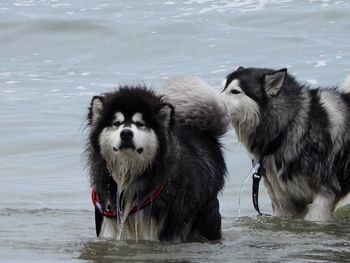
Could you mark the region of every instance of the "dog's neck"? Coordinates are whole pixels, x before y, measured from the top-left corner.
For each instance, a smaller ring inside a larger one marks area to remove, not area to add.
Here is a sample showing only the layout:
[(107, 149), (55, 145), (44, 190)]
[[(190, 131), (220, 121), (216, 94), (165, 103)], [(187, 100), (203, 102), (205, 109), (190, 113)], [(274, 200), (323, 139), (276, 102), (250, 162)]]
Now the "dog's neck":
[(256, 127), (254, 128), (248, 125), (240, 123), (242, 124), (238, 125), (233, 124), (233, 125), (235, 129), (238, 140), (247, 148), (245, 149), (251, 149), (251, 145), (253, 144), (252, 138), (255, 133), (256, 129)]
[(115, 158), (111, 160), (106, 160), (107, 169), (114, 180), (117, 184), (117, 189), (119, 193), (127, 190), (131, 184), (133, 184), (137, 179), (140, 176), (148, 169), (151, 168), (151, 163), (147, 160), (143, 160), (127, 158)]
[(253, 142), (252, 138), (254, 138), (256, 133), (257, 128), (260, 122), (261, 117), (258, 111), (247, 111), (241, 110), (241, 111), (233, 113), (231, 116), (232, 119), (231, 122), (232, 125), (235, 129), (238, 140), (248, 149), (251, 149), (251, 144), (252, 146)]
[(270, 155), (274, 153), (281, 145), (286, 133), (285, 129), (281, 129), (281, 131), (278, 131), (277, 135), (269, 134), (265, 132), (260, 131), (258, 126), (252, 127), (254, 126), (241, 125), (238, 130), (235, 126), (237, 136), (239, 140), (246, 148), (251, 156), (256, 162), (260, 162), (265, 155)]
[(111, 177), (116, 184), (116, 192), (112, 193), (111, 199), (113, 198), (112, 202), (115, 203), (116, 209), (121, 216), (117, 219), (124, 223), (132, 208), (140, 201), (138, 196), (143, 189), (139, 189), (139, 185), (136, 183), (139, 179), (151, 165), (147, 161), (147, 163), (136, 159), (126, 158), (115, 158), (111, 160), (106, 160), (106, 165)]

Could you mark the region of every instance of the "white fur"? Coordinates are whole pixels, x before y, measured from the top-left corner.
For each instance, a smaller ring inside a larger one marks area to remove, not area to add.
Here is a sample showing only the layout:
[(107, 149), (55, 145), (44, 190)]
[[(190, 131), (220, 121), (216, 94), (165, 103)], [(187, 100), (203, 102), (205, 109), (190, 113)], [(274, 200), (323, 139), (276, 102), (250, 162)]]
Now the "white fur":
[(143, 124), (143, 120), (142, 115), (141, 113), (135, 113), (132, 118), (133, 121), (136, 122), (142, 122)]
[(149, 209), (144, 209), (132, 214), (129, 214), (131, 210), (136, 204), (133, 200), (133, 191), (128, 191), (124, 201), (125, 205), (123, 212), (118, 218), (113, 218), (103, 217), (102, 227), (99, 236), (104, 238), (122, 240), (146, 240), (155, 241), (159, 240), (160, 229), (162, 228), (163, 221), (156, 222), (155, 220), (150, 217), (149, 213), (152, 208), (152, 203)]
[(117, 236), (117, 220), (113, 218), (103, 217), (102, 225), (101, 226), (101, 230), (99, 234), (99, 238), (100, 237), (111, 239), (115, 239)]
[(224, 79), (221, 84), (221, 90), (224, 90), (225, 87), (227, 82), (227, 79)]
[(157, 222), (149, 216), (146, 209), (144, 209), (128, 216), (126, 221), (125, 219), (122, 226), (117, 219), (104, 217), (101, 228), (100, 237), (109, 239), (126, 240), (139, 240), (158, 241), (161, 227), (164, 221)]
[(147, 210), (142, 210), (129, 216), (127, 221), (124, 227), (124, 232), (123, 239), (142, 240), (146, 240), (155, 241), (159, 240), (159, 236), (161, 227), (163, 223), (162, 221), (158, 223), (147, 214)]
[(281, 175), (283, 168), (277, 172), (274, 162), (273, 157), (267, 157), (264, 162), (265, 168), (269, 171), (264, 179), (264, 182), (272, 202), (273, 214), (276, 216), (294, 216), (300, 213), (300, 211), (295, 211), (290, 205), (290, 195), (297, 196), (301, 199), (311, 203), (307, 208), (307, 212), (304, 216), (305, 220), (314, 221), (330, 221), (334, 219), (334, 215), (332, 214), (334, 201), (334, 196), (330, 194), (315, 194), (311, 189), (307, 181), (307, 176), (297, 176), (296, 178), (287, 181), (283, 180)]
[(345, 113), (346, 115), (348, 110), (347, 108), (343, 101), (340, 99), (338, 95), (332, 92), (326, 91), (328, 90), (324, 90), (320, 92), (320, 101), (323, 105), (327, 111), (329, 118), (330, 123), (331, 121), (331, 134), (333, 142), (335, 142), (337, 138), (342, 137), (346, 127), (345, 126)]
[[(119, 126), (112, 126), (104, 128), (100, 135), (99, 141), (103, 158), (106, 160), (107, 166), (114, 179), (117, 183), (120, 192), (127, 188), (130, 183), (134, 180), (136, 176), (141, 175), (152, 163), (158, 148), (158, 140), (153, 130), (146, 127), (138, 127), (134, 124), (131, 124), (131, 127), (126, 127), (123, 123)], [(116, 151), (114, 150), (119, 148), (121, 141), (120, 132), (125, 129), (130, 129), (133, 133), (133, 143), (136, 149), (124, 149)], [(135, 120), (142, 121), (141, 113), (136, 113), (133, 117)], [(119, 121), (123, 119), (123, 115), (117, 112), (115, 120)], [(136, 150), (143, 147), (143, 152), (139, 154)]]
[(314, 197), (313, 203), (308, 206), (308, 211), (306, 215), (305, 214), (305, 219), (311, 221), (331, 221), (335, 219), (334, 215), (329, 211), (332, 211), (334, 202), (334, 196), (330, 195), (323, 195), (319, 194)]
[(217, 92), (201, 79), (195, 76), (188, 76), (186, 77), (179, 77), (169, 80), (163, 88), (159, 91), (160, 95), (164, 95), (168, 101), (175, 106), (175, 114), (177, 118), (182, 120), (189, 124), (194, 124), (206, 130), (215, 130), (215, 132), (221, 135), (226, 134), (230, 122), (230, 118), (225, 102)]
[[(228, 86), (221, 94), (226, 103), (229, 113), (231, 117), (231, 122), (235, 129), (237, 134), (238, 139), (246, 146), (248, 146), (248, 139), (247, 135), (251, 134), (253, 130), (255, 130), (259, 123), (260, 119), (259, 111), (259, 107), (257, 103), (245, 94), (242, 90), (240, 86), (239, 80), (236, 79), (231, 82)], [(242, 93), (237, 94), (233, 94), (231, 90), (236, 90)]]
[[(189, 76), (185, 77), (179, 77), (169, 80), (166, 84), (164, 88), (159, 91), (162, 94), (168, 96), (170, 100), (175, 101), (184, 102), (188, 103), (190, 108), (196, 107), (191, 103), (198, 103), (199, 107), (203, 103), (207, 103), (213, 101), (218, 104), (222, 103), (219, 98), (218, 93), (213, 90), (209, 85), (199, 78), (195, 76)], [(193, 98), (197, 98), (194, 101)]]
[(349, 74), (343, 83), (341, 89), (342, 87), (342, 90), (346, 93), (350, 92), (350, 74)]
[(121, 112), (117, 112), (115, 115), (114, 121), (116, 121), (123, 122), (125, 118), (123, 114)]
[(292, 216), (296, 215), (300, 211), (295, 211), (293, 207), (290, 207), (290, 196), (293, 195), (298, 196), (304, 200), (312, 200), (313, 196), (313, 192), (310, 188), (308, 184), (307, 180), (305, 176), (300, 176), (295, 179), (287, 181), (283, 180), (282, 175), (283, 167), (281, 170), (277, 170), (274, 161), (273, 157), (267, 157), (264, 162), (265, 169), (269, 172), (266, 173), (266, 178), (264, 178), (264, 182), (272, 202), (273, 214), (277, 216)]

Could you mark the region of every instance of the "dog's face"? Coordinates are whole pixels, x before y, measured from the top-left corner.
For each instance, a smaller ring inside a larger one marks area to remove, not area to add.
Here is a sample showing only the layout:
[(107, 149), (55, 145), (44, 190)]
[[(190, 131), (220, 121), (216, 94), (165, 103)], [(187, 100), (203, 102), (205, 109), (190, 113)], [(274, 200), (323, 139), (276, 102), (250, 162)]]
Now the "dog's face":
[(141, 112), (126, 113), (121, 109), (120, 111), (116, 111), (113, 117), (107, 126), (103, 128), (99, 138), (99, 142), (102, 156), (106, 159), (115, 158), (136, 159), (134, 160), (144, 161), (148, 159), (152, 160), (158, 148), (158, 139), (153, 129), (149, 126)]
[(97, 96), (92, 99), (89, 115), (89, 119), (91, 127), (90, 140), (96, 151), (98, 151), (106, 162), (108, 168), (118, 184), (123, 184), (132, 177), (140, 175), (148, 168), (151, 167), (155, 157), (160, 148), (160, 144), (168, 132), (164, 131), (169, 128), (170, 120), (172, 116), (170, 112), (173, 108), (165, 107), (169, 104), (162, 104), (161, 99), (152, 92), (143, 88), (122, 88), (115, 92), (106, 94), (102, 96)]
[(222, 94), (228, 106), (232, 120), (232, 123), (239, 135), (242, 133), (249, 133), (252, 129), (256, 128), (260, 121), (261, 113), (261, 108), (263, 108), (269, 100), (278, 95), (286, 75), (286, 69), (282, 69), (278, 71), (267, 69), (247, 68), (239, 67), (237, 70), (228, 75), (222, 84)]

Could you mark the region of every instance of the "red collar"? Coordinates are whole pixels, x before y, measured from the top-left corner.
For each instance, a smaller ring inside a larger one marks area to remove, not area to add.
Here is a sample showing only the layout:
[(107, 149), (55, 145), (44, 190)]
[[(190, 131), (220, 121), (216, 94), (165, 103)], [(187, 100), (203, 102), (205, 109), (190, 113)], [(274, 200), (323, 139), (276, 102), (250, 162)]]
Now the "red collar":
[[(108, 217), (118, 217), (118, 212), (114, 210), (109, 210), (105, 208), (110, 205), (108, 204), (103, 205), (101, 202), (101, 196), (97, 193), (96, 188), (97, 187), (93, 186), (91, 195), (92, 201), (95, 207), (103, 216)], [(152, 195), (148, 198), (138, 207), (139, 206), (134, 206), (131, 210), (129, 214), (129, 215), (141, 210), (149, 205), (154, 201), (159, 198), (164, 191), (165, 187), (165, 184), (162, 184), (158, 190)]]

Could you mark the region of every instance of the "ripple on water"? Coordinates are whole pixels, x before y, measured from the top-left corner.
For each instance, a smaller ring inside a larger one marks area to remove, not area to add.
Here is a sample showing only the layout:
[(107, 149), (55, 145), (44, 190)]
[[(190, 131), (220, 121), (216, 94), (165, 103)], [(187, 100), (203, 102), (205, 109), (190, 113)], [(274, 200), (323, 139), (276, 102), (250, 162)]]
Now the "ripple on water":
[(315, 259), (324, 260), (341, 260), (350, 255), (348, 238), (350, 231), (350, 227), (347, 222), (340, 220), (334, 223), (326, 224), (320, 224), (298, 220), (294, 220), (271, 217), (242, 217), (240, 218), (224, 218), (223, 232), (224, 236), (223, 240), (219, 242), (207, 242), (199, 243), (195, 242), (179, 243), (149, 242), (141, 241), (137, 242), (131, 241), (114, 241), (99, 239), (94, 239), (81, 243), (79, 259), (97, 262), (114, 262), (118, 261), (129, 262), (242, 262), (262, 261), (277, 262), (281, 260), (296, 262)]
[[(242, 147), (235, 155), (231, 150), (227, 153), (231, 184), (227, 184), (222, 196), (221, 209), (227, 217), (223, 217), (223, 238), (220, 242), (182, 243), (111, 241), (95, 238), (94, 215), (87, 191), (81, 190), (88, 184), (79, 162), (84, 136), (78, 127), (83, 119), (92, 96), (110, 90), (123, 81), (137, 83), (144, 79), (158, 87), (162, 78), (168, 78), (178, 74), (198, 74), (217, 87), (233, 66), (251, 66), (292, 67), (298, 78), (309, 80), (310, 84), (333, 84), (342, 80), (349, 71), (349, 1), (333, 0), (294, 1), (290, 0), (221, 0), (143, 1), (111, 1), (17, 0), (0, 2), (0, 44), (3, 51), (0, 62), (1, 134), (0, 160), (1, 164), (0, 233), (0, 261), (29, 262), (269, 262), (324, 262), (349, 260), (350, 206), (337, 210), (338, 221), (328, 224), (318, 224), (298, 220), (258, 217), (230, 217), (237, 212), (232, 206), (236, 202), (241, 178), (238, 171), (245, 170), (243, 162), (250, 163)], [(249, 188), (241, 197), (250, 201), (241, 204), (243, 215), (253, 214)], [(229, 134), (231, 146), (236, 143), (233, 131)]]

